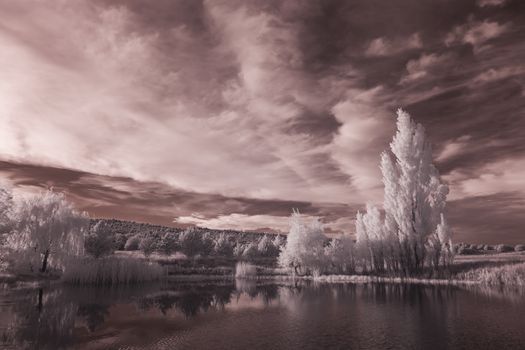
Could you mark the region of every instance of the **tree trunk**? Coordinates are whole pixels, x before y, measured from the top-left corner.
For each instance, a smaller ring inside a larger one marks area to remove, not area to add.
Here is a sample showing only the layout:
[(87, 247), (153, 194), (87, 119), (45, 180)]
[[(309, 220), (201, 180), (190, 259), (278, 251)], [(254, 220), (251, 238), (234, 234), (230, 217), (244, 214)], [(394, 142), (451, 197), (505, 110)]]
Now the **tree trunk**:
[(45, 251), (42, 265), (41, 270), (41, 272), (46, 272), (48, 261), (49, 253), (49, 249)]

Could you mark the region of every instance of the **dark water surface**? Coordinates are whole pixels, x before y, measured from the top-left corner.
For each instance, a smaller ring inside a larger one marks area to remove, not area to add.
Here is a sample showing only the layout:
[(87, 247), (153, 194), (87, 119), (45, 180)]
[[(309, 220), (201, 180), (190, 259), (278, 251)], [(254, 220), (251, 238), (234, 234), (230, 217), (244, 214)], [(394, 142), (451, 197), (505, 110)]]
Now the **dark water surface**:
[(494, 292), (468, 290), (452, 287), (389, 284), (347, 285), (307, 284), (256, 284), (239, 281), (207, 284), (180, 283), (116, 289), (57, 287), (38, 289), (5, 289), (0, 292), (0, 347), (16, 349), (363, 349), (525, 349), (525, 301), (521, 298)]

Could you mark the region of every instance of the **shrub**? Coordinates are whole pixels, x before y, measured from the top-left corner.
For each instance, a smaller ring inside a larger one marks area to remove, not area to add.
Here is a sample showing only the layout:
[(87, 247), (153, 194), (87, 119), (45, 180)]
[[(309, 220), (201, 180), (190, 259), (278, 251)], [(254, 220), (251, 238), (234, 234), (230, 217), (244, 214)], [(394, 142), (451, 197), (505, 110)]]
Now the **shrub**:
[(465, 246), (460, 246), (458, 249), (458, 254), (463, 255), (475, 255), (480, 253), (476, 250)]
[(75, 259), (69, 262), (62, 277), (63, 281), (75, 284), (88, 284), (105, 285), (128, 284), (152, 281), (161, 279), (164, 275), (164, 270), (159, 264), (145, 261), (140, 259), (130, 258), (107, 257), (102, 259), (84, 258)]
[(254, 277), (257, 275), (257, 271), (255, 266), (251, 264), (243, 262), (239, 262), (236, 264), (235, 273), (235, 277), (238, 278), (247, 278)]
[(525, 251), (525, 245), (521, 244), (517, 245), (516, 245), (514, 249), (516, 252)]
[(139, 245), (141, 241), (141, 238), (139, 234), (136, 234), (128, 239), (124, 247), (126, 251), (134, 251), (139, 249)]
[(503, 244), (501, 244), (496, 247), (498, 248), (496, 248), (499, 253), (508, 252), (514, 251), (514, 248), (511, 246)]

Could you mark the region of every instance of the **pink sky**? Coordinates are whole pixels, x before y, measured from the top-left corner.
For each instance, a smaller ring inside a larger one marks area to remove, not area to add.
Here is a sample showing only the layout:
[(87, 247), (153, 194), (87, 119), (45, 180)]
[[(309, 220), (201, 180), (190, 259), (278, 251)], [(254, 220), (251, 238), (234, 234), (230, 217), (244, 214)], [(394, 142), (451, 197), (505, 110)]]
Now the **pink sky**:
[(405, 1), (403, 7), (383, 2), (287, 1), (30, 1), (0, 2), (0, 62), (4, 73), (0, 82), (0, 176), (10, 180), (23, 192), (51, 186), (67, 193), (79, 206), (95, 216), (116, 217), (163, 224), (198, 225), (218, 228), (287, 230), (287, 217), (294, 207), (307, 214), (322, 216), (329, 232), (353, 231), (354, 213), (368, 202), (380, 203), (383, 194), (378, 165), (380, 152), (387, 147), (393, 132), (396, 108), (403, 107), (425, 126), (432, 141), (437, 166), (451, 187), (449, 213), (459, 240), (493, 243), (500, 242), (523, 243), (525, 196), (525, 127), (524, 108), (525, 6), (521, 1)]

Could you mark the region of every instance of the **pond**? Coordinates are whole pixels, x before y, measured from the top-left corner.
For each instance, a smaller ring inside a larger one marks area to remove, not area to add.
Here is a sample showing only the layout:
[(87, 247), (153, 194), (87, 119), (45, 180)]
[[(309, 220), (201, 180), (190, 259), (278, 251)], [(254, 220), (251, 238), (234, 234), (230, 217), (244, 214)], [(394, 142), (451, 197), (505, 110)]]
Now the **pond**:
[(525, 302), (522, 298), (491, 291), (469, 290), (453, 287), (392, 284), (367, 284), (363, 285), (298, 283), (251, 283), (244, 281), (224, 281), (203, 284), (183, 282), (127, 288), (88, 288), (58, 286), (43, 288), (4, 289), (0, 294), (0, 347), (10, 349), (278, 349), (525, 349)]

